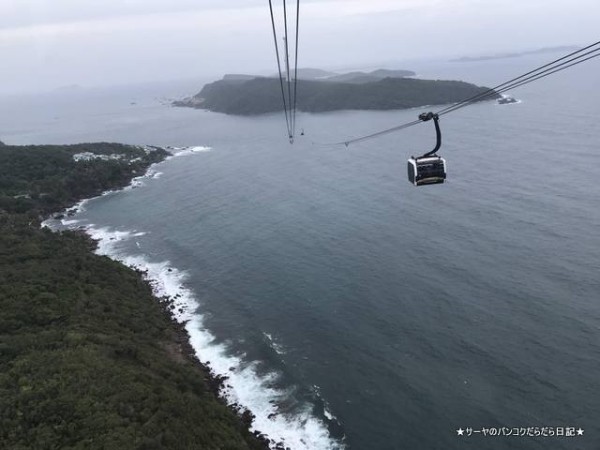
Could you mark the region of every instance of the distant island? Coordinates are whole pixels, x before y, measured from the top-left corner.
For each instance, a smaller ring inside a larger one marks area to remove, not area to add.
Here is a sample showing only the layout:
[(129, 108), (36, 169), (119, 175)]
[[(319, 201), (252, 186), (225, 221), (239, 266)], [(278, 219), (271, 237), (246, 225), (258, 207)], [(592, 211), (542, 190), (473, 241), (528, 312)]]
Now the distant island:
[[(415, 72), (408, 70), (395, 70), (381, 69), (369, 72), (355, 71), (347, 73), (339, 73), (313, 68), (299, 68), (297, 73), (292, 74), (300, 80), (309, 80), (318, 81), (339, 82), (364, 83), (374, 81), (378, 81), (384, 78), (401, 78), (415, 76)], [(259, 77), (257, 75), (235, 74), (226, 74), (222, 79), (229, 81), (248, 81)], [(278, 74), (274, 74), (266, 78), (278, 78)], [(286, 71), (282, 75), (286, 77)]]
[(555, 47), (549, 47), (526, 51), (516, 52), (508, 52), (490, 55), (472, 56), (468, 56), (450, 60), (450, 62), (473, 62), (500, 59), (515, 58), (530, 55), (574, 51), (580, 48), (576, 46), (557, 46)]
[[(484, 92), (489, 89), (460, 81), (436, 80), (425, 80), (409, 78), (416, 73), (406, 70), (387, 70), (383, 69), (367, 72), (334, 73), (315, 69), (299, 69), (298, 74), (297, 99), (297, 107), (300, 111), (317, 113), (341, 110), (385, 110), (404, 109), (428, 105), (454, 103)], [(195, 95), (182, 100), (173, 102), (173, 106), (197, 108), (234, 115), (250, 116), (275, 112), (283, 110), (280, 82), (277, 77), (260, 77), (252, 75), (230, 74), (224, 76), (221, 80), (205, 85), (201, 91)], [(494, 93), (484, 99), (496, 99), (501, 96)]]

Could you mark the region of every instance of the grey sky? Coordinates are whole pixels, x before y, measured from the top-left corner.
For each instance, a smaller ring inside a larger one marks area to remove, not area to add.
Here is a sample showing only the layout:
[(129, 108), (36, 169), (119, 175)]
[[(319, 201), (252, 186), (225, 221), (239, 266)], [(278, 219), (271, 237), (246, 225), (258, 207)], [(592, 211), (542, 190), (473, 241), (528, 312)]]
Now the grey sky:
[[(79, 84), (87, 86), (210, 76), (230, 72), (255, 72), (276, 69), (267, 0), (0, 0), (0, 93), (30, 89), (51, 89), (62, 85)], [(328, 68), (416, 58), (450, 57), (567, 44), (583, 44), (598, 40), (598, 19), (600, 15), (600, 1), (591, 0), (301, 0), (301, 33), (300, 66)]]

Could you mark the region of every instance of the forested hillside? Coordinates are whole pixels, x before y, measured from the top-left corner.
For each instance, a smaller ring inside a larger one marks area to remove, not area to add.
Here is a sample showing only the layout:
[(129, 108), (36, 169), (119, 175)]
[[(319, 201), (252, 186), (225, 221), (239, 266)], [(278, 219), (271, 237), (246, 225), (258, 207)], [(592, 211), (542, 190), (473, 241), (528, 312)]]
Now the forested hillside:
[[(93, 254), (94, 243), (81, 233), (71, 232), (56, 233), (39, 226), (39, 216), (70, 205), (79, 199), (128, 184), (132, 176), (140, 174), (153, 162), (161, 160), (167, 153), (159, 148), (152, 150), (109, 144), (87, 144), (79, 146), (1, 147), (0, 154), (0, 312), (0, 449), (263, 449), (266, 445), (247, 431), (247, 424), (218, 400), (214, 392), (218, 384), (196, 360), (184, 330), (168, 317), (168, 301), (158, 302), (139, 273), (107, 258)], [(112, 155), (106, 160), (94, 158), (75, 161), (74, 154)]]
[[(403, 109), (427, 105), (439, 105), (457, 102), (485, 92), (487, 88), (460, 81), (426, 80), (407, 78), (389, 78), (367, 82), (355, 82), (348, 80), (344, 82), (298, 80), (297, 91), (297, 110), (308, 112), (323, 112), (339, 110), (384, 110)], [(198, 94), (184, 101), (175, 102), (175, 106), (185, 106), (206, 109), (217, 112), (239, 115), (255, 115), (274, 112), (283, 110), (279, 80), (274, 78), (256, 78), (249, 80), (221, 80), (206, 85)], [(493, 94), (485, 99), (499, 98), (498, 94)]]
[[(147, 149), (139, 147), (105, 143), (95, 143), (64, 146), (1, 146), (0, 154), (0, 209), (10, 212), (22, 213), (31, 212), (49, 213), (71, 205), (81, 199), (97, 195), (107, 190), (126, 186), (134, 176), (142, 175), (149, 165), (162, 160), (168, 154), (165, 150), (158, 148)], [(76, 161), (76, 155), (81, 155), (80, 159)]]

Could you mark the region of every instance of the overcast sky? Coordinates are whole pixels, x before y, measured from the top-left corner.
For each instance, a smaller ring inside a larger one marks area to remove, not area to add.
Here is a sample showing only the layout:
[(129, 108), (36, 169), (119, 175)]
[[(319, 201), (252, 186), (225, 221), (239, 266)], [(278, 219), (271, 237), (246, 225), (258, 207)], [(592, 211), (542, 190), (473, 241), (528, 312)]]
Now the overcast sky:
[[(268, 0), (0, 0), (0, 92), (47, 89), (73, 84), (91, 86), (190, 78), (235, 73), (275, 71), (276, 67), (268, 5)], [(444, 58), (561, 45), (581, 45), (599, 40), (600, 0), (301, 0), (299, 66), (331, 68), (417, 58)], [(295, 12), (295, 1), (289, 0), (291, 12)], [(281, 5), (281, 0), (273, 0), (274, 4)]]

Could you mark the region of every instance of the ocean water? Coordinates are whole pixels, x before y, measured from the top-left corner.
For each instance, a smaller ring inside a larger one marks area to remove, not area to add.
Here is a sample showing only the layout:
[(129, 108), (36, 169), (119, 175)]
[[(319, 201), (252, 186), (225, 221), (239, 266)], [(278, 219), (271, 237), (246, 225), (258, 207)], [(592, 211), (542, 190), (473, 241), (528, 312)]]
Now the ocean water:
[[(406, 159), (434, 147), (434, 125), (426, 124), (349, 147), (324, 145), (412, 120), (425, 109), (384, 112), (349, 111), (298, 116), (298, 126), (307, 132), (292, 147), (286, 141), (282, 115), (242, 118), (166, 106), (160, 99), (178, 91), (176, 86), (135, 87), (7, 98), (0, 104), (0, 139), (13, 144), (103, 141), (174, 146), (177, 156), (159, 165), (128, 189), (86, 202), (64, 226), (85, 226), (101, 243), (99, 251), (148, 270), (158, 294), (176, 298), (176, 315), (185, 322), (200, 359), (229, 378), (225, 396), (254, 410), (256, 428), (293, 449), (598, 449), (600, 445), (600, 194), (598, 183), (600, 128), (599, 62), (589, 63), (514, 91), (518, 104), (481, 103), (442, 118), (443, 154), (448, 163), (448, 183), (416, 189), (406, 181)], [(536, 66), (542, 59), (530, 57), (474, 63), (422, 63), (414, 67), (423, 78), (454, 78), (492, 86)], [(536, 427), (582, 428), (584, 436), (484, 436), (483, 429), (509, 430)]]

